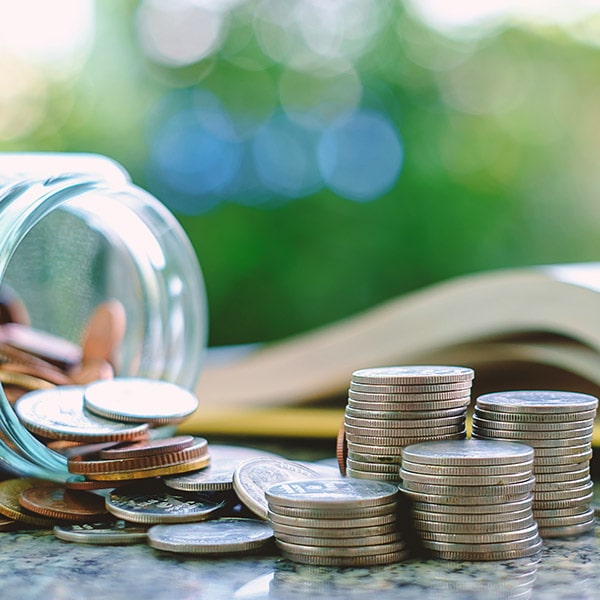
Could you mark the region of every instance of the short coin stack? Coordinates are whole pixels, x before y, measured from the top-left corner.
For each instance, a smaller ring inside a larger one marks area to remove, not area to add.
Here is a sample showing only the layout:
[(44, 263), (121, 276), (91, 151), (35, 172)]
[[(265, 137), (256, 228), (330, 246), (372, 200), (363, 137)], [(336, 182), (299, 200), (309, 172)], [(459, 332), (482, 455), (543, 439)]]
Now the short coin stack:
[(526, 557), (534, 554), (543, 546), (532, 513), (532, 490), (535, 482), (532, 476), (533, 449), (523, 444), (477, 440), (459, 440), (446, 442), (428, 442), (406, 447), (403, 453), (401, 475), (403, 481), (401, 489), (412, 501), (413, 518), (418, 540), (426, 551), (433, 557), (454, 560), (502, 560)]
[(408, 554), (398, 524), (398, 490), (396, 486), (383, 482), (334, 479), (316, 479), (274, 484), (264, 492), (268, 502), (268, 520), (274, 532), (276, 543), (284, 557), (296, 562), (324, 566), (351, 566), (355, 567), (388, 564), (403, 560)]
[(507, 440), (524, 443), (534, 448), (535, 455), (533, 471), (535, 479), (533, 511), (542, 538), (574, 536), (594, 528), (594, 511), (592, 507), (593, 485), (590, 476), (589, 463), (592, 453), (591, 443), (594, 419), (598, 403), (597, 398), (586, 394), (557, 391), (537, 391), (533, 390), (486, 394), (477, 399), (473, 423), (473, 437), (482, 439)]
[(346, 472), (349, 477), (399, 482), (398, 471), (403, 447), (428, 440), (446, 440), (461, 439), (465, 437), (465, 419), (470, 400), (471, 383), (475, 372), (470, 368), (450, 366), (399, 366), (391, 367), (362, 369), (353, 373), (345, 412), (344, 425), (348, 451)]

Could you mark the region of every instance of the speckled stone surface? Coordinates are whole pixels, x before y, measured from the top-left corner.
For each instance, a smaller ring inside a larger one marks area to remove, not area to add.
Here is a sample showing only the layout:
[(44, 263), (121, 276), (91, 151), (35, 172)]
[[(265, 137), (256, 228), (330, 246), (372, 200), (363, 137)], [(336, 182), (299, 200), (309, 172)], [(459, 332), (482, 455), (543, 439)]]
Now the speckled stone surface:
[(134, 546), (89, 546), (59, 541), (50, 531), (9, 532), (0, 534), (0, 598), (25, 600), (168, 599), (186, 600), (232, 598), (242, 600), (312, 598), (368, 598), (371, 594), (374, 600), (393, 598), (422, 600), (426, 598), (461, 599), (547, 598), (584, 600), (600, 598), (600, 523), (594, 531), (571, 540), (547, 540), (537, 560), (527, 559), (497, 562), (456, 562), (436, 560), (412, 560), (388, 566), (359, 569), (341, 569), (303, 566), (281, 559), (276, 552), (260, 556), (219, 558), (189, 557), (159, 552), (143, 544)]

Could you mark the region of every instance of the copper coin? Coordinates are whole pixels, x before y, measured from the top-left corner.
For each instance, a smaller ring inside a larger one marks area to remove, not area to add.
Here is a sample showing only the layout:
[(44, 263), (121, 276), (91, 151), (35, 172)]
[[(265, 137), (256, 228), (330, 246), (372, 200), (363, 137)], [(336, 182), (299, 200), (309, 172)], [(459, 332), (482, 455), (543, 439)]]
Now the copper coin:
[(78, 346), (59, 336), (17, 323), (10, 323), (2, 326), (1, 333), (1, 338), (4, 343), (35, 356), (66, 370), (79, 364), (81, 360), (81, 350)]
[(0, 518), (0, 532), (11, 531), (12, 531), (19, 528), (19, 524), (18, 521), (12, 520), (14, 519), (4, 518)]
[(124, 459), (151, 456), (176, 452), (183, 450), (191, 446), (194, 442), (193, 436), (187, 435), (161, 439), (151, 440), (118, 446), (100, 451), (98, 456), (102, 459)]
[(121, 344), (125, 335), (127, 319), (124, 306), (116, 300), (109, 300), (98, 305), (90, 317), (85, 328), (80, 341), (83, 363), (98, 361), (112, 362), (116, 350)]
[(0, 482), (0, 514), (14, 520), (38, 527), (49, 528), (54, 525), (54, 520), (39, 515), (23, 508), (19, 502), (19, 498), (22, 491), (34, 486), (55, 485), (55, 482), (32, 478), (14, 478)]
[(176, 463), (133, 470), (113, 471), (106, 473), (91, 473), (87, 474), (87, 478), (99, 481), (130, 480), (144, 479), (158, 477), (164, 477), (172, 475), (186, 474), (206, 468), (209, 464), (210, 460), (208, 453), (203, 456), (190, 460), (186, 460)]
[(130, 482), (126, 480), (109, 481), (111, 480), (103, 481), (96, 481), (90, 480), (78, 475), (72, 475), (64, 482), (64, 487), (71, 490), (81, 491), (110, 490), (127, 484)]
[(78, 457), (71, 457), (68, 461), (68, 468), (71, 473), (78, 474), (92, 474), (101, 473), (108, 474), (112, 472), (133, 471), (174, 465), (207, 456), (208, 442), (203, 438), (195, 438), (192, 445), (179, 451), (146, 456), (142, 455), (134, 458), (95, 460), (83, 460)]
[(97, 518), (108, 514), (105, 508), (104, 497), (89, 492), (68, 490), (63, 485), (55, 484), (28, 488), (22, 491), (19, 497), (19, 502), (23, 508), (44, 516), (60, 520), (75, 521), (80, 521), (92, 518)]
[(338, 431), (336, 446), (336, 453), (337, 463), (339, 467), (340, 472), (344, 477), (346, 474), (346, 462), (348, 451), (346, 438), (345, 431), (345, 424), (343, 420)]
[(34, 390), (49, 389), (54, 387), (54, 385), (46, 380), (26, 374), (10, 371), (0, 370), (0, 383), (13, 386), (19, 387), (25, 390)]
[[(101, 451), (115, 446), (120, 444), (120, 442), (101, 442), (90, 444), (65, 440), (55, 440), (57, 441), (46, 443), (47, 446), (58, 451), (63, 455), (70, 459), (82, 459), (86, 457), (97, 455)], [(61, 449), (58, 445), (60, 443), (65, 444)], [(69, 446), (65, 445), (67, 444), (72, 444)]]
[(67, 385), (72, 383), (71, 379), (61, 370), (48, 363), (34, 364), (26, 364), (22, 362), (12, 361), (5, 361), (0, 366), (3, 371), (7, 371), (13, 373), (18, 373), (40, 379), (44, 380), (55, 385)]
[(69, 376), (72, 382), (77, 385), (86, 385), (101, 380), (113, 379), (114, 375), (114, 370), (112, 366), (109, 362), (102, 360), (85, 360), (79, 365), (69, 371)]

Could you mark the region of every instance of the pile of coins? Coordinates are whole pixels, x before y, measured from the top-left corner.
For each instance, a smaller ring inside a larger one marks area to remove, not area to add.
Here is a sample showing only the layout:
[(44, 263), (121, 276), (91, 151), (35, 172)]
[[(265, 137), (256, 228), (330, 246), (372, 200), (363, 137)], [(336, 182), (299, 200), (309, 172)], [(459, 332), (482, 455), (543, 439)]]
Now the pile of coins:
[(590, 476), (589, 462), (592, 454), (592, 434), (598, 399), (586, 394), (557, 391), (511, 391), (480, 396), (476, 402), (473, 420), (473, 438), (493, 440), (508, 440), (527, 444), (535, 450), (534, 470), (535, 480), (533, 511), (542, 537), (576, 536), (594, 528), (594, 511), (592, 507), (593, 485)]
[(403, 492), (412, 500), (414, 524), (420, 544), (433, 557), (455, 560), (502, 560), (530, 556), (540, 550), (542, 544), (532, 511), (534, 479), (532, 475), (533, 449), (523, 444), (477, 440), (417, 443), (404, 449), (401, 472)]
[(113, 365), (125, 334), (126, 322), (125, 311), (120, 302), (108, 301), (97, 306), (84, 327), (79, 345), (53, 334), (31, 327), (28, 323), (29, 319), (24, 306), (18, 300), (2, 303), (0, 291), (0, 382), (9, 401), (13, 403), (27, 391), (46, 389), (64, 385), (83, 385), (102, 379), (111, 379), (114, 375)]
[(346, 473), (349, 477), (395, 482), (399, 481), (398, 469), (403, 447), (427, 440), (451, 440), (464, 438), (466, 412), (470, 402), (471, 385), (474, 373), (470, 368), (443, 366), (407, 366), (364, 369), (353, 372), (343, 424), (347, 445)]
[(268, 503), (268, 519), (274, 533), (276, 544), (284, 557), (299, 563), (326, 566), (358, 566), (381, 565), (401, 561), (409, 555), (399, 526), (398, 503), (399, 492), (396, 486), (384, 482), (332, 479), (313, 479), (274, 484), (264, 492)]

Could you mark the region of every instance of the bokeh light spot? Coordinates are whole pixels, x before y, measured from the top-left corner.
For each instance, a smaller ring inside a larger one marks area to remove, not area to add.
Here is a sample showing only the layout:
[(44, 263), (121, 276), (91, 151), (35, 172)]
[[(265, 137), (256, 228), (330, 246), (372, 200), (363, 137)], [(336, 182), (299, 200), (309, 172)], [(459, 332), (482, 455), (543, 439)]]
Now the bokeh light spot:
[(307, 195), (316, 191), (322, 186), (322, 180), (316, 160), (316, 146), (318, 139), (317, 133), (289, 120), (285, 114), (278, 113), (262, 126), (257, 132), (252, 145), (252, 150), (257, 173), (260, 179), (269, 190), (287, 197), (295, 198)]
[(219, 46), (224, 22), (224, 14), (204, 7), (191, 0), (143, 0), (138, 8), (136, 25), (140, 43), (149, 58), (159, 63), (175, 67), (185, 66), (197, 62), (210, 55)]
[(165, 121), (152, 140), (150, 163), (154, 179), (158, 181), (160, 188), (174, 193), (163, 198), (164, 202), (173, 209), (189, 214), (199, 213), (214, 205), (216, 200), (234, 179), (241, 163), (242, 148), (234, 133), (232, 124), (227, 114), (216, 108), (210, 110), (205, 107), (182, 110)]
[(364, 110), (337, 119), (323, 134), (318, 147), (318, 159), (320, 168), (325, 181), (332, 190), (339, 195), (357, 201), (366, 201), (376, 199), (391, 188), (399, 175), (403, 158), (403, 151), (400, 139), (392, 123), (380, 113)]

